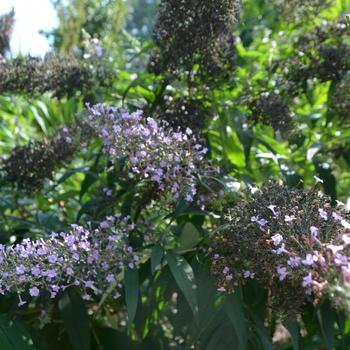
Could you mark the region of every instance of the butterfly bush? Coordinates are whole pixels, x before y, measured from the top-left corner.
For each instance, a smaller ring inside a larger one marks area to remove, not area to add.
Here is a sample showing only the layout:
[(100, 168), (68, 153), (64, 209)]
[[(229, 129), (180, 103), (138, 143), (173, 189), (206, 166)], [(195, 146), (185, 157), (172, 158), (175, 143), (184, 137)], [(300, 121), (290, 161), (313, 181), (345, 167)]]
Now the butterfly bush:
[(314, 189), (310, 191), (295, 190), (273, 183), (269, 183), (256, 193), (226, 211), (224, 222), (225, 228), (216, 235), (211, 249), (212, 257), (212, 273), (216, 278), (219, 292), (231, 292), (253, 279), (269, 290), (270, 306), (283, 315), (297, 313), (301, 305), (308, 299), (317, 302), (324, 296), (333, 296), (336, 305), (342, 302), (336, 287), (350, 284), (350, 216), (344, 209), (332, 207), (330, 199)]
[(91, 125), (102, 139), (105, 152), (114, 160), (125, 158), (131, 172), (141, 180), (147, 180), (156, 185), (159, 193), (163, 195), (171, 201), (181, 198), (190, 203), (195, 202), (202, 205), (208, 199), (214, 198), (218, 193), (209, 188), (211, 183), (218, 185), (213, 179), (220, 171), (214, 168), (210, 162), (204, 159), (208, 149), (199, 144), (191, 129), (187, 128), (185, 132), (170, 128), (166, 122), (159, 122), (150, 117), (144, 117), (142, 111), (130, 113), (125, 110), (99, 104), (88, 108), (88, 118)]
[(125, 269), (135, 269), (140, 257), (134, 252), (132, 247), (128, 245), (128, 233), (134, 229), (134, 225), (128, 223), (128, 218), (122, 218), (117, 215), (107, 218), (95, 229), (74, 224), (68, 232), (52, 233), (51, 238), (47, 240), (42, 239), (34, 241), (25, 238), (20, 244), (9, 246), (0, 246), (0, 294), (17, 293), (19, 297), (19, 306), (25, 304), (28, 297), (48, 296), (53, 298), (70, 286), (75, 286), (80, 289), (85, 300), (89, 300), (95, 297), (100, 297), (110, 289), (113, 297), (118, 298), (121, 285), (122, 274)]

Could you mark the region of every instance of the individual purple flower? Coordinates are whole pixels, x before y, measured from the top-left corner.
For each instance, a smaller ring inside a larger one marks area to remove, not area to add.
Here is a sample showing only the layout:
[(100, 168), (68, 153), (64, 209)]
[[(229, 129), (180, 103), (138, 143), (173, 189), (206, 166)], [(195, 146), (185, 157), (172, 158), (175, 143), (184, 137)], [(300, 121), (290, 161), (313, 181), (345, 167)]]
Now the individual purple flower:
[(328, 215), (326, 211), (322, 208), (320, 208), (318, 209), (320, 217), (324, 220), (326, 221), (328, 219)]
[(229, 274), (225, 276), (225, 279), (228, 281), (232, 280), (233, 278), (232, 274)]
[(265, 226), (268, 222), (268, 221), (262, 218), (263, 219), (260, 219), (256, 222), (261, 226)]
[(288, 265), (293, 268), (299, 267), (301, 264), (301, 258), (297, 256), (293, 257), (290, 257), (287, 262)]
[(317, 237), (318, 236), (319, 230), (317, 227), (313, 226), (311, 226), (310, 229), (310, 241), (312, 245), (313, 243)]
[(344, 220), (342, 220), (341, 223), (344, 228), (349, 229), (350, 229), (350, 223), (348, 221)]
[(55, 255), (52, 255), (48, 256), (48, 262), (52, 264), (55, 264), (57, 261), (58, 257)]
[(268, 221), (262, 218), (261, 220), (259, 217), (260, 216), (252, 216), (251, 218), (251, 222), (255, 222), (259, 224), (261, 226), (263, 226), (267, 224), (268, 222)]
[(47, 275), (48, 279), (52, 279), (56, 277), (57, 275), (57, 274), (56, 270), (52, 269), (48, 269), (50, 270), (46, 271), (46, 277)]
[(110, 226), (110, 224), (108, 220), (104, 220), (106, 221), (102, 221), (100, 224), (100, 228), (103, 229), (108, 229)]
[(258, 216), (252, 216), (250, 220), (252, 221), (250, 222), (256, 222), (260, 219), (259, 218)]
[(317, 255), (309, 253), (307, 253), (306, 256), (306, 258), (302, 261), (303, 265), (308, 266), (312, 266), (316, 261), (317, 263), (318, 259)]
[(316, 237), (318, 235), (319, 229), (317, 227), (313, 226), (311, 226), (310, 229), (310, 234), (314, 237)]
[(279, 248), (275, 250), (276, 249), (272, 249), (272, 253), (276, 254), (277, 255), (282, 255), (283, 253), (287, 253), (287, 250), (285, 248), (285, 243), (284, 244), (283, 242)]
[(334, 263), (338, 266), (343, 266), (348, 265), (349, 261), (348, 262), (348, 257), (340, 253), (336, 253), (335, 257), (334, 258)]
[(278, 217), (280, 215), (280, 211), (278, 209), (274, 209), (278, 207), (275, 205), (271, 205), (267, 207), (269, 208), (267, 209), (270, 209), (275, 217)]
[(230, 271), (230, 270), (226, 265), (223, 270), (223, 274), (225, 275), (229, 273)]
[(332, 218), (333, 216), (334, 220), (342, 222), (341, 221), (345, 219), (342, 217), (342, 216), (335, 212), (332, 212)]
[(284, 219), (286, 223), (288, 223), (292, 222), (296, 220), (296, 217), (294, 215), (290, 215), (289, 217), (289, 215), (285, 215), (285, 218)]
[(256, 274), (248, 270), (247, 270), (243, 273), (243, 277), (247, 279), (248, 278), (249, 278), (253, 279), (255, 275)]
[(114, 282), (115, 280), (115, 278), (113, 274), (109, 274), (106, 276), (106, 280), (110, 283)]
[(288, 273), (287, 272), (287, 268), (282, 266), (278, 266), (280, 267), (277, 267), (277, 271), (279, 278), (280, 281), (283, 281), (286, 277)]
[(273, 235), (271, 238), (275, 246), (278, 246), (283, 240), (283, 236), (281, 234), (277, 233), (278, 234)]
[(31, 270), (31, 274), (34, 276), (40, 276), (41, 272), (41, 270), (38, 266), (34, 266)]
[(35, 297), (37, 297), (38, 296), (40, 292), (38, 288), (37, 287), (33, 287), (29, 289), (29, 292), (30, 296)]
[(26, 269), (23, 265), (19, 265), (21, 266), (17, 266), (16, 269), (16, 274), (19, 275), (23, 275), (25, 273)]
[(312, 273), (310, 272), (309, 271), (308, 275), (306, 275), (303, 279), (302, 286), (304, 287), (308, 287), (312, 285), (313, 284)]
[(84, 283), (87, 288), (93, 288), (94, 286), (94, 282), (90, 280), (86, 281)]

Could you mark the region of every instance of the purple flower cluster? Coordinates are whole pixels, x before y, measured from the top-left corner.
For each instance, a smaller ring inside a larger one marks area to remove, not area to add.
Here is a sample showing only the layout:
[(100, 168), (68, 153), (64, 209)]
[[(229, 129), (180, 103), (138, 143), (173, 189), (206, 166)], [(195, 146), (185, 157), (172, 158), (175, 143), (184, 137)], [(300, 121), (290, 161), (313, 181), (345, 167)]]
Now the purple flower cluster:
[(332, 208), (329, 198), (313, 190), (309, 192), (289, 189), (286, 187), (271, 183), (264, 186), (257, 194), (251, 195), (247, 201), (243, 201), (229, 210), (226, 216), (227, 227), (216, 235), (214, 244), (211, 250), (213, 254), (212, 272), (217, 280), (219, 291), (231, 292), (238, 286), (246, 283), (252, 277), (269, 290), (271, 297), (270, 303), (274, 308), (283, 313), (297, 312), (299, 308), (306, 298), (311, 297), (316, 301), (324, 295), (331, 296), (334, 285), (345, 284), (350, 285), (350, 214), (340, 207)]
[(89, 122), (97, 131), (103, 142), (105, 152), (115, 159), (125, 157), (130, 170), (140, 179), (150, 181), (157, 186), (159, 192), (171, 199), (183, 198), (188, 202), (195, 202), (201, 205), (206, 198), (205, 193), (199, 193), (199, 185), (202, 181), (207, 185), (212, 179), (213, 175), (220, 171), (215, 169), (203, 159), (208, 150), (198, 143), (191, 129), (187, 128), (185, 132), (174, 130), (164, 121), (160, 123), (151, 117), (145, 118), (141, 111), (130, 113), (124, 110), (99, 104), (87, 109)]
[(26, 303), (24, 293), (34, 297), (41, 295), (47, 295), (51, 298), (55, 298), (57, 294), (70, 286), (77, 286), (81, 291), (84, 299), (88, 300), (103, 295), (109, 287), (114, 286), (111, 296), (118, 298), (124, 269), (135, 269), (140, 258), (127, 243), (127, 233), (135, 227), (128, 223), (128, 218), (121, 219), (118, 215), (108, 218), (100, 224), (97, 229), (86, 228), (73, 224), (69, 233), (52, 233), (50, 239), (33, 241), (26, 239), (19, 244), (5, 247), (1, 245), (0, 250), (0, 294), (14, 293), (18, 294), (20, 306)]

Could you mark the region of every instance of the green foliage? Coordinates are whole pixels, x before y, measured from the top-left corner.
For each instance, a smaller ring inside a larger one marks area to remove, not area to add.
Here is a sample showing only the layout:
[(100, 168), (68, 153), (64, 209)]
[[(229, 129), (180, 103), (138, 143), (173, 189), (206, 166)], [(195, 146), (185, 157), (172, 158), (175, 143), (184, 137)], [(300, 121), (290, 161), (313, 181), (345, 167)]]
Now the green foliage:
[[(166, 120), (175, 127), (194, 129), (208, 149), (208, 158), (218, 162), (222, 170), (220, 181), (226, 188), (226, 196), (204, 209), (180, 199), (174, 206), (159, 202), (159, 195), (149, 183), (140, 181), (127, 168), (125, 158), (109, 157), (103, 152), (100, 140), (93, 135), (67, 159), (56, 163), (48, 175), (34, 167), (41, 181), (36, 192), (29, 193), (13, 182), (0, 182), (0, 243), (18, 243), (25, 239), (49, 238), (52, 231), (63, 232), (73, 223), (90, 224), (93, 229), (107, 217), (119, 213), (136, 226), (128, 234), (129, 247), (141, 257), (135, 269), (128, 268), (118, 277), (124, 284), (117, 299), (111, 297), (117, 288), (116, 282), (103, 292), (103, 297), (84, 300), (75, 287), (70, 286), (54, 300), (43, 294), (19, 308), (16, 294), (0, 296), (0, 349), (68, 350), (119, 349), (206, 349), (210, 350), (301, 349), (348, 349), (350, 342), (350, 316), (325, 299), (316, 306), (307, 301), (298, 305), (297, 317), (284, 319), (271, 310), (271, 296), (265, 287), (253, 280), (238, 289), (230, 297), (218, 292), (211, 275), (211, 247), (216, 234), (228, 228), (221, 219), (224, 207), (234, 207), (244, 194), (242, 190), (271, 180), (282, 181), (292, 188), (307, 189), (314, 185), (316, 175), (323, 180), (322, 188), (334, 205), (337, 200), (348, 202), (350, 183), (349, 83), (350, 57), (349, 27), (344, 19), (350, 8), (349, 0), (319, 1), (244, 0), (241, 9), (241, 19), (235, 24), (223, 15), (223, 26), (211, 33), (208, 46), (206, 31), (210, 26), (212, 12), (201, 11), (200, 26), (182, 28), (182, 10), (178, 13), (179, 21), (163, 12), (163, 17), (171, 21), (166, 28), (174, 28), (186, 34), (186, 45), (171, 31), (167, 33), (170, 41), (141, 41), (151, 38), (150, 24), (156, 23), (155, 13), (157, 1), (78, 1), (53, 1), (59, 17), (59, 26), (53, 32), (56, 53), (90, 54), (85, 44), (87, 39), (97, 38), (110, 62), (104, 60), (99, 68), (117, 68), (108, 80), (96, 79), (105, 89), (94, 84), (83, 94), (71, 93), (74, 83), (63, 84), (58, 95), (52, 88), (40, 96), (21, 89), (7, 89), (0, 99), (0, 134), (1, 168), (20, 145), (26, 149), (31, 144), (50, 145), (61, 126), (78, 125), (86, 100), (103, 102), (133, 111), (143, 109), (148, 116)], [(38, 156), (47, 154), (52, 161), (60, 155), (56, 150), (54, 155), (47, 150)], [(152, 67), (155, 58), (170, 65)], [(27, 165), (21, 161), (21, 174), (29, 174)], [(96, 77), (95, 65), (86, 64)], [(247, 245), (252, 247), (252, 237), (245, 237)], [(127, 5), (132, 9), (127, 17)]]

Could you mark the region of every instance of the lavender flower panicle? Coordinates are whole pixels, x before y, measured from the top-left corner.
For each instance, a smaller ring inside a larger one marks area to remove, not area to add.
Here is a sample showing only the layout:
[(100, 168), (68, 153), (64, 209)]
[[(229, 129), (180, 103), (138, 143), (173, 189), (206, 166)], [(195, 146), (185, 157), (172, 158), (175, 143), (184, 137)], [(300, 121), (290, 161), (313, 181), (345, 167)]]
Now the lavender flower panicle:
[[(336, 286), (350, 286), (350, 214), (340, 208), (332, 208), (330, 199), (314, 190), (310, 191), (293, 190), (273, 183), (269, 183), (254, 195), (250, 194), (248, 199), (227, 210), (225, 220), (228, 226), (216, 235), (213, 246), (210, 250), (213, 255), (212, 272), (217, 280), (218, 290), (230, 292), (247, 282), (247, 270), (254, 274), (254, 279), (270, 291), (270, 306), (283, 315), (295, 314), (308, 297), (317, 302), (322, 296), (332, 296), (336, 305), (343, 304), (344, 293), (337, 292)], [(232, 273), (233, 279), (227, 279), (224, 270)], [(348, 303), (350, 310), (350, 299)]]
[[(199, 144), (191, 129), (187, 128), (185, 132), (170, 128), (166, 122), (159, 122), (150, 117), (146, 118), (140, 110), (130, 114), (124, 110), (99, 104), (87, 109), (89, 123), (95, 129), (102, 140), (105, 152), (113, 159), (126, 158), (129, 168), (135, 176), (141, 180), (147, 180), (157, 185), (158, 192), (166, 196), (171, 201), (181, 198), (190, 203), (195, 202), (201, 206), (206, 199), (206, 195), (200, 193), (200, 179), (208, 185), (207, 180), (219, 172), (210, 163), (204, 160), (205, 154), (209, 150)], [(217, 196), (211, 192), (211, 198)]]
[[(100, 224), (97, 229), (86, 228), (73, 224), (69, 233), (52, 233), (50, 239), (33, 241), (26, 239), (19, 244), (12, 246), (0, 246), (0, 293), (5, 294), (16, 292), (20, 300), (19, 305), (24, 305), (27, 301), (22, 299), (22, 295), (27, 292), (33, 297), (49, 293), (50, 298), (54, 298), (69, 286), (77, 286), (81, 291), (84, 299), (88, 300), (103, 295), (112, 284), (116, 284), (121, 281), (123, 272), (126, 268), (135, 269), (140, 256), (128, 245), (127, 236), (128, 232), (135, 226), (128, 223), (129, 218), (121, 218), (117, 215), (108, 218)], [(118, 288), (114, 290), (113, 298), (119, 298)]]

